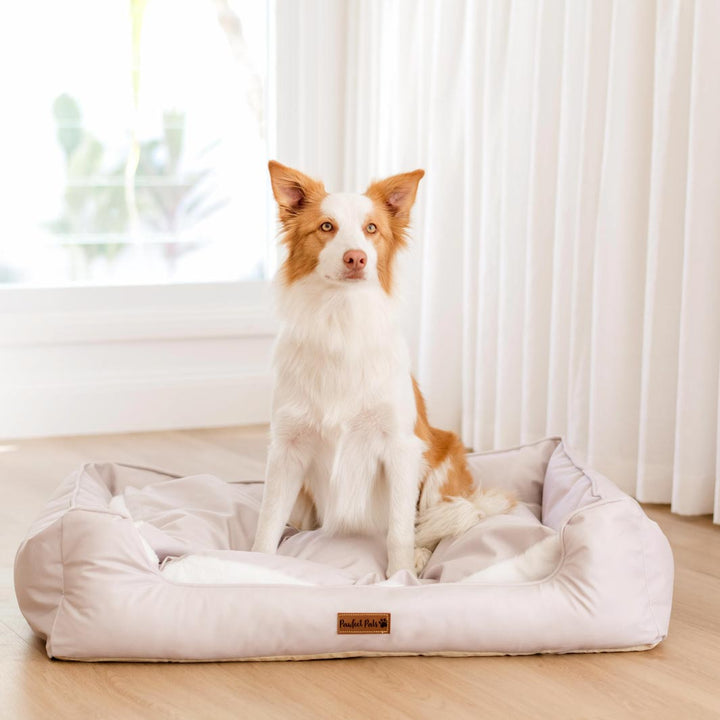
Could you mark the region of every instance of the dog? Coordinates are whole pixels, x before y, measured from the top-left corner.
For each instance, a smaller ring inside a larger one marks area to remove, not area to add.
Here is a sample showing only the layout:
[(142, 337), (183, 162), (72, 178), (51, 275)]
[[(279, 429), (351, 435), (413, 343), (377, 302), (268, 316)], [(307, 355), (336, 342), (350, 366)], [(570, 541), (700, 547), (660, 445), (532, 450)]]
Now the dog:
[(424, 170), (399, 174), (371, 184), (365, 194), (327, 193), (322, 183), (273, 160), (268, 164), (273, 193), (277, 203), (286, 258), (278, 274), (278, 309), (282, 322), (275, 345), (273, 362), (275, 378), (266, 480), (253, 551), (275, 553), (287, 522), (300, 530), (321, 528), (328, 533), (384, 533), (387, 543), (387, 577), (401, 570), (420, 573), (441, 538), (461, 534), (487, 516), (507, 512), (515, 504), (512, 497), (498, 491), (476, 489), (467, 465), (465, 449), (456, 434), (429, 426), (424, 398), (411, 372), (409, 353), (396, 319), (395, 268), (397, 253), (406, 246), (410, 214)]

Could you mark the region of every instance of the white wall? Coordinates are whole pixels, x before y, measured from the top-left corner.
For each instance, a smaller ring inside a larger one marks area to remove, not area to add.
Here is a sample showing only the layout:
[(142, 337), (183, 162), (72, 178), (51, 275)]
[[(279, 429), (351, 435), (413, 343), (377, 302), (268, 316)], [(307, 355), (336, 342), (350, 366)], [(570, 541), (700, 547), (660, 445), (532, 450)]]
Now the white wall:
[(269, 420), (271, 386), (270, 357), (275, 328), (267, 283), (44, 289), (21, 288), (0, 290), (0, 438), (10, 438), (259, 423)]

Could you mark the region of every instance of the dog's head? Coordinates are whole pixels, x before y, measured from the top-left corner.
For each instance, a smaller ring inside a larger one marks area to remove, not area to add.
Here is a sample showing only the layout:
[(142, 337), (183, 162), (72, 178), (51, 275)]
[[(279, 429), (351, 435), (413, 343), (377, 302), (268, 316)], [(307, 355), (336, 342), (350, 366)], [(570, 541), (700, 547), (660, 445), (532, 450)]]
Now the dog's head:
[(311, 274), (321, 282), (348, 287), (354, 284), (376, 283), (389, 295), (393, 284), (393, 263), (396, 252), (406, 244), (406, 232), (419, 181), (424, 175), (423, 169), (398, 175), (372, 183), (364, 194), (327, 193), (322, 183), (272, 160), (269, 165), (273, 192), (279, 207), (279, 215), (283, 228), (282, 240), (289, 250), (282, 269), (282, 279), (288, 286)]

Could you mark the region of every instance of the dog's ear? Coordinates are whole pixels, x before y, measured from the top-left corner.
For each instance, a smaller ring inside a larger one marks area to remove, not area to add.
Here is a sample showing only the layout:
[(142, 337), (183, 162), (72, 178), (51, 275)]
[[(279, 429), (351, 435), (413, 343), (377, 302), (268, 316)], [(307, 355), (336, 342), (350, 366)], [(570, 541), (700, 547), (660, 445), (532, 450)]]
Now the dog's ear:
[(294, 216), (311, 200), (321, 199), (326, 193), (323, 183), (309, 177), (297, 170), (283, 165), (276, 161), (270, 161), (268, 165), (274, 197), (278, 203), (280, 219), (284, 222)]
[(414, 203), (419, 182), (425, 174), (423, 170), (419, 169), (414, 171), (397, 175), (372, 183), (366, 191), (366, 195), (385, 207), (392, 217), (404, 225), (409, 223), (411, 209)]

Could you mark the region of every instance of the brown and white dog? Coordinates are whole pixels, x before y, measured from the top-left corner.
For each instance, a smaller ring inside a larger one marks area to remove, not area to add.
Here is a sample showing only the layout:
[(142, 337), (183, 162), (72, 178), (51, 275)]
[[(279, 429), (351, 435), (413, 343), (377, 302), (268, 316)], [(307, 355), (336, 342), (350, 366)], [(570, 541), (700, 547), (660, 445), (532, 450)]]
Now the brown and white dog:
[(386, 533), (388, 556), (387, 577), (401, 569), (419, 573), (440, 539), (464, 532), (486, 516), (508, 511), (515, 502), (502, 492), (476, 490), (458, 436), (429, 426), (423, 397), (411, 373), (408, 350), (397, 323), (393, 291), (396, 253), (407, 244), (406, 233), (422, 170), (397, 175), (370, 185), (365, 194), (327, 193), (322, 183), (272, 160), (269, 165), (274, 196), (277, 202), (287, 256), (279, 274), (279, 311), (283, 321), (276, 343), (274, 357), (275, 382), (269, 452), (264, 495), (253, 550), (274, 554), (287, 521), (299, 529), (321, 528), (330, 533)]

